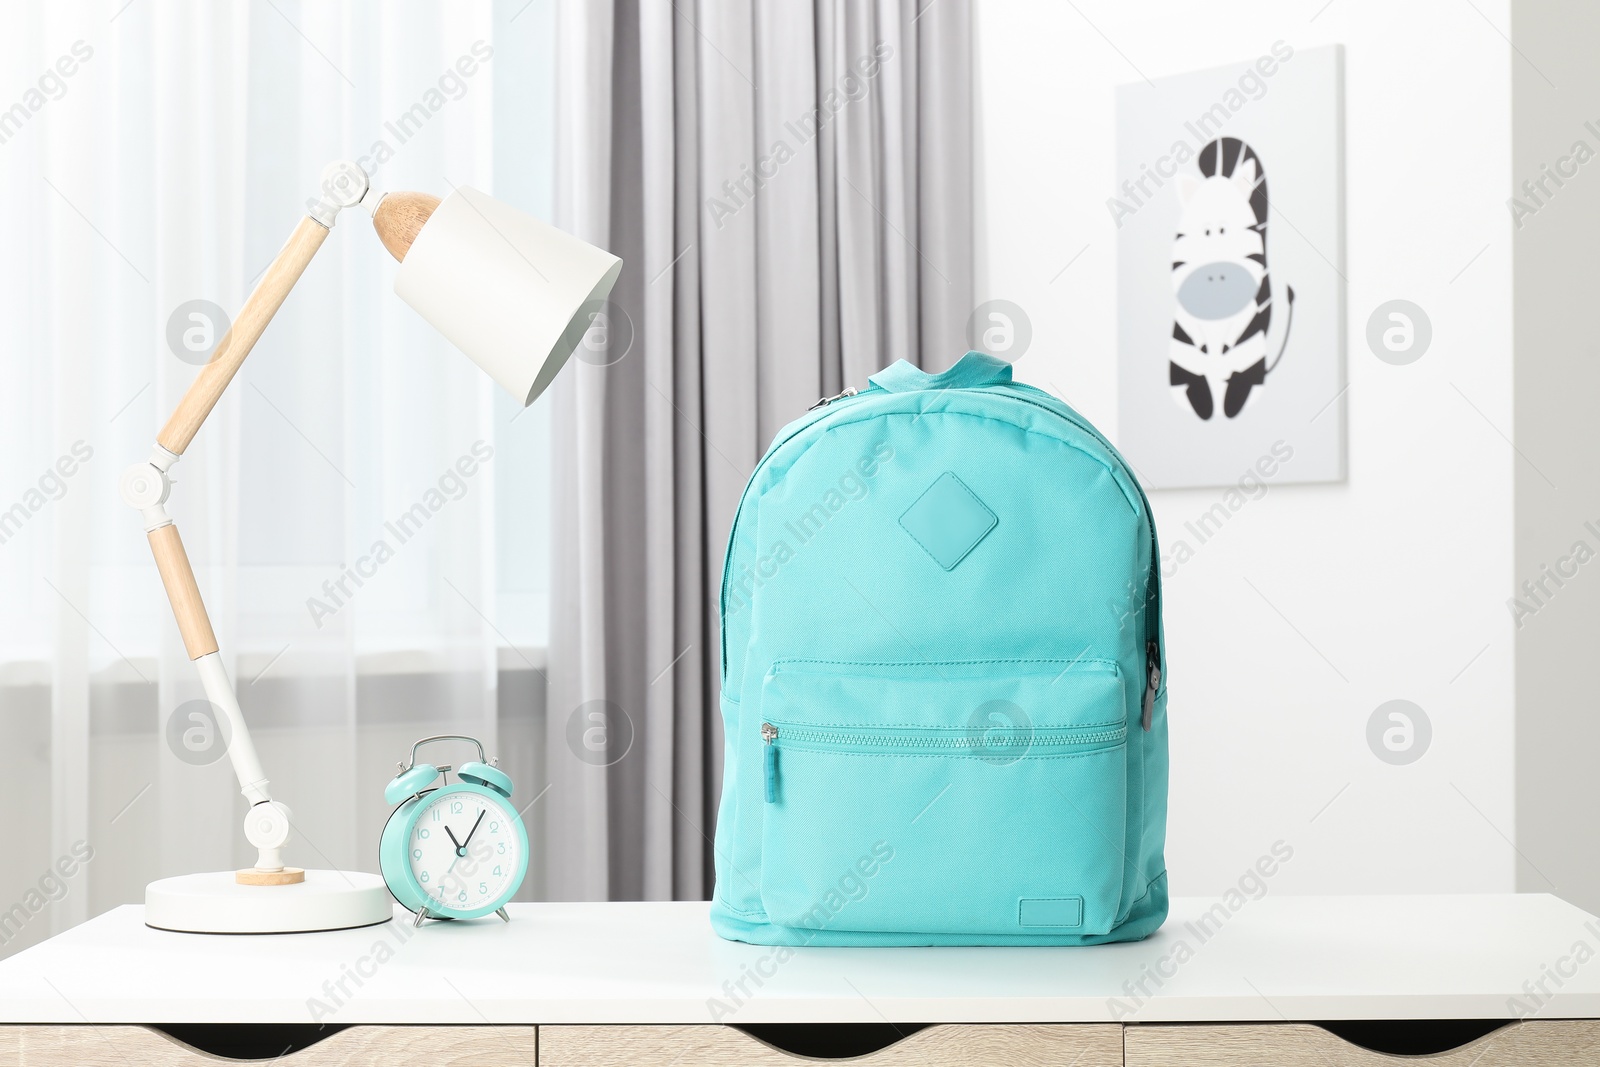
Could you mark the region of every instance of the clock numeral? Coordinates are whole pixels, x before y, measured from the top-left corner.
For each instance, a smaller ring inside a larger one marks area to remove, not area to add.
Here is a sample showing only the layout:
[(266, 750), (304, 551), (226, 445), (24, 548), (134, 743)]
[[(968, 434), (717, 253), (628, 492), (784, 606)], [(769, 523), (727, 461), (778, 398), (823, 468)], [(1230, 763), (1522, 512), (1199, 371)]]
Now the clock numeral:
[(499, 823), (496, 821), (491, 821), (488, 826), (488, 831), (491, 833), (497, 833), (499, 829)]
[(418, 830), (418, 837), (421, 839), (425, 839), (430, 836), (430, 832), (428, 828), (425, 827)]
[(412, 854), (413, 858), (420, 860), (422, 857), (422, 851), (419, 847), (415, 849), (413, 849)]
[(459, 800), (452, 801), (450, 809), (452, 814), (459, 814), (464, 811), (463, 802)]
[(497, 877), (502, 876), (502, 870), (501, 866), (497, 865), (494, 868), (492, 873)]
[(422, 871), (419, 876), (419, 880), (424, 883), (426, 883), (431, 879), (428, 871)]
[(463, 902), (467, 901), (467, 893), (463, 890), (458, 897), (458, 901)]

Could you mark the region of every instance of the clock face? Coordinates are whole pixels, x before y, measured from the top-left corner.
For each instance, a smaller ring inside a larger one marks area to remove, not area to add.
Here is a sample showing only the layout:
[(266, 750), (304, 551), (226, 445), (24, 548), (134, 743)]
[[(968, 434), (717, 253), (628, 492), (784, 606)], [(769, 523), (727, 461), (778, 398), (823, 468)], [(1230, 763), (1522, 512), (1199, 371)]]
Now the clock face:
[(524, 863), (525, 835), (519, 831), (516, 813), (498, 798), (459, 788), (445, 788), (423, 797), (406, 843), (408, 863), (413, 876), (427, 898), (429, 909), (446, 913), (483, 912), (503, 904), (517, 889)]

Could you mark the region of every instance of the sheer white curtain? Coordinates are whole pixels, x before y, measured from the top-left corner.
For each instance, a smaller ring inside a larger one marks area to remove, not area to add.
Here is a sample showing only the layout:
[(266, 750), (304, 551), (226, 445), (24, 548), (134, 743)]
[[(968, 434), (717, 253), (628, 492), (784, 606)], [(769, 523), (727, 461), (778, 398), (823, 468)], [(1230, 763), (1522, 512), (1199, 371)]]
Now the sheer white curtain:
[[(549, 5), (545, 3), (108, 2), (94, 5), (29, 5), (13, 12), (0, 42), (0, 556), (0, 749), (10, 758), (0, 802), (12, 814), (0, 880), (0, 955), (140, 894), (150, 878), (248, 863), (238, 829), (243, 810), (225, 758), (203, 765), (168, 719), (201, 694), (171, 618), (137, 516), (118, 501), (117, 475), (148, 448), (196, 370), (168, 344), (169, 319), (193, 300), (235, 311), (295, 225), (326, 161), (359, 157), (381, 189), (448, 190), (469, 183), (540, 216), (549, 216)], [(391, 293), (394, 265), (357, 210), (339, 223), (180, 464), (170, 509), (182, 533), (274, 790), (297, 814), (291, 863), (375, 870), (383, 784), (415, 738), (447, 728), (495, 743), (529, 800), (543, 772), (504, 724), (535, 738), (538, 688), (523, 681), (502, 693), (506, 672), (537, 678), (547, 610), (545, 412), (522, 412)], [(49, 873), (81, 841), (94, 855), (66, 878)]]

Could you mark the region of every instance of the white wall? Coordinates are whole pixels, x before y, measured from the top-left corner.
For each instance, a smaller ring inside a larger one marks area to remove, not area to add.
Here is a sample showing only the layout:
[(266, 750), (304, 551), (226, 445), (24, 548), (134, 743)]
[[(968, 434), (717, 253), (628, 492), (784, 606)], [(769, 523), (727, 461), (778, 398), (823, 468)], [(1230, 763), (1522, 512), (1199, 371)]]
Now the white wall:
[[(1589, 668), (1600, 642), (1600, 579), (1592, 558), (1600, 546), (1600, 425), (1594, 418), (1595, 397), (1600, 394), (1600, 345), (1590, 320), (1600, 277), (1600, 177), (1592, 158), (1577, 170), (1574, 144), (1581, 141), (1592, 154), (1600, 147), (1595, 101), (1600, 98), (1600, 71), (1593, 62), (1595, 41), (1600, 40), (1600, 9), (1578, 0), (1518, 0), (1513, 37), (1530, 61), (1516, 64), (1512, 94), (1515, 126), (1512, 181), (1522, 202), (1537, 210), (1514, 229), (1517, 444), (1526, 459), (1516, 467), (1516, 593), (1532, 611), (1517, 630), (1517, 829), (1519, 890), (1555, 890), (1591, 912), (1600, 911), (1600, 850), (1593, 845), (1600, 812), (1600, 783), (1592, 766), (1600, 745), (1600, 720)], [(1544, 179), (1544, 189), (1530, 197), (1520, 186)], [(1546, 168), (1568, 175), (1557, 187)], [(1520, 588), (1524, 581), (1544, 587), (1529, 595)]]
[[(1513, 887), (1513, 635), (1506, 603), (1512, 569), (1511, 243), (1506, 199), (1510, 162), (1509, 2), (1372, 4), (1345, 0), (1286, 3), (1075, 0), (1074, 5), (987, 0), (976, 7), (981, 153), (979, 299), (1010, 298), (1030, 314), (1034, 341), (1018, 365), (1019, 377), (1058, 391), (1116, 439), (1115, 227), (1104, 203), (1115, 187), (1113, 85), (1258, 57), (1280, 39), (1297, 50), (1340, 41), (1345, 45), (1349, 414), (1347, 483), (1333, 486), (1276, 485), (1241, 509), (1167, 581), (1173, 770), (1168, 852), (1174, 894), (1217, 894), (1281, 837), (1296, 849), (1272, 889), (1294, 893), (1510, 891)], [(1395, 297), (1419, 303), (1434, 323), (1433, 347), (1414, 365), (1380, 363), (1365, 346), (1365, 322), (1377, 304)], [(1435, 736), (1425, 757), (1407, 767), (1384, 764), (1367, 748), (1366, 721), (1378, 704), (1396, 697), (1416, 701), (1431, 719)], [(1154, 504), (1165, 544), (1222, 496), (1219, 490), (1157, 492)]]

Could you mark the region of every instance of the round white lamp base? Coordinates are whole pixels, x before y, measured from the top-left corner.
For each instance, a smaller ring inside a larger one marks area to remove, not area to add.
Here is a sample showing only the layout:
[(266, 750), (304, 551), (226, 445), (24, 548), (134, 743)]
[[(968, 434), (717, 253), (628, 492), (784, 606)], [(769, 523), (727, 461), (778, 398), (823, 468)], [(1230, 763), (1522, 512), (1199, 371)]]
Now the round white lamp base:
[(252, 934), (325, 931), (372, 925), (388, 921), (393, 915), (393, 900), (380, 876), (366, 873), (306, 869), (303, 883), (271, 886), (238, 885), (233, 871), (205, 873), (162, 879), (148, 884), (145, 897), (145, 925), (169, 931), (223, 934)]

